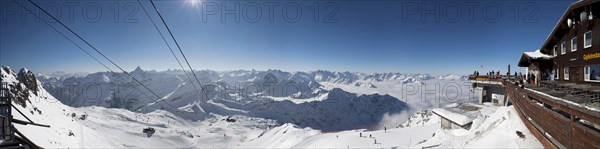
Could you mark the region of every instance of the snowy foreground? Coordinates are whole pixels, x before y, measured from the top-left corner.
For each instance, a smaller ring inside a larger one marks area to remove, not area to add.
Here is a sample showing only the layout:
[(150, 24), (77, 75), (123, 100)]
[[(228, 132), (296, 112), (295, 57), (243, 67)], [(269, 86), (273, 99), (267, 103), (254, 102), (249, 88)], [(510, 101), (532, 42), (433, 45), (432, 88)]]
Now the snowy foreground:
[[(469, 90), (449, 92), (444, 96), (459, 97), (459, 99), (425, 102), (415, 94), (405, 95), (397, 93), (404, 83), (419, 86), (439, 82), (460, 81), (460, 77), (425, 79), (414, 76), (396, 76), (396, 79), (358, 79), (347, 81), (335, 81), (344, 79), (310, 79), (305, 84), (310, 84), (314, 80), (319, 84), (307, 91), (298, 94), (314, 93), (315, 98), (293, 98), (285, 94), (280, 94), (261, 97), (261, 101), (245, 101), (239, 93), (228, 92), (231, 96), (240, 95), (233, 100), (226, 99), (201, 101), (182, 98), (170, 101), (168, 97), (189, 95), (182, 86), (186, 83), (176, 83), (169, 89), (160, 94), (179, 109), (189, 109), (182, 112), (167, 108), (156, 108), (152, 106), (157, 101), (150, 101), (130, 108), (112, 108), (105, 103), (99, 102), (95, 105), (86, 105), (91, 103), (71, 103), (83, 105), (65, 105), (62, 100), (57, 99), (44, 89), (46, 85), (35, 86), (28, 82), (24, 82), (29, 70), (23, 70), (17, 74), (3, 66), (1, 80), (11, 84), (11, 93), (18, 97), (23, 97), (23, 102), (15, 103), (18, 110), (37, 123), (52, 125), (50, 128), (16, 125), (26, 136), (42, 147), (51, 148), (116, 148), (129, 147), (140, 148), (322, 148), (358, 148), (453, 147), (538, 148), (542, 147), (521, 121), (513, 107), (502, 107), (489, 104), (482, 105), (469, 102)], [(440, 128), (440, 118), (431, 112), (432, 108), (442, 107), (450, 103), (459, 103), (479, 107), (470, 130), (448, 130)], [(155, 129), (155, 133), (143, 133), (143, 129), (150, 127)], [(320, 104), (335, 98), (336, 103), (332, 104)], [(15, 114), (15, 118), (25, 120), (21, 115)], [(315, 123), (300, 123), (311, 119)], [(516, 132), (521, 132), (525, 137), (519, 137)], [(200, 116), (200, 118), (190, 118), (185, 116)], [(316, 107), (307, 112), (308, 107)], [(43, 84), (39, 80), (35, 84)], [(352, 99), (345, 100), (339, 97)], [(152, 79), (147, 83), (152, 84)], [(145, 109), (137, 111), (133, 109)], [(347, 106), (354, 108), (343, 108)]]

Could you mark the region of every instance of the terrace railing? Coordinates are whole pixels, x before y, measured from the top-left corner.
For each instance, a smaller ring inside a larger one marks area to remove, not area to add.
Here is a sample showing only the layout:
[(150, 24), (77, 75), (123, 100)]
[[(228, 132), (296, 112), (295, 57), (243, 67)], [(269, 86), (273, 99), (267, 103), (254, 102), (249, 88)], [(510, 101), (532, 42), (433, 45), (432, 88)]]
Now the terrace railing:
[(508, 76), (504, 75), (498, 76), (480, 76), (470, 75), (469, 78), (469, 80), (476, 81), (501, 81), (509, 79), (511, 80), (515, 79), (515, 76)]
[(558, 148), (600, 148), (600, 133), (596, 125), (600, 125), (600, 113), (599, 111), (576, 105), (557, 99), (521, 88), (509, 81), (504, 81), (505, 90), (507, 97), (512, 103), (526, 125), (535, 136), (545, 147)]

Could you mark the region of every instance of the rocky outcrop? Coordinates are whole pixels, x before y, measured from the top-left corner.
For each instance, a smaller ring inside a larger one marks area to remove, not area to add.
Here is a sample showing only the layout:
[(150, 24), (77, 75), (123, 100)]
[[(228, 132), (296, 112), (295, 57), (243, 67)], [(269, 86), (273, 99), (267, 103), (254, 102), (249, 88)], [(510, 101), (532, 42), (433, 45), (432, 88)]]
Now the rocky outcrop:
[(26, 88), (32, 91), (33, 91), (34, 94), (37, 95), (38, 89), (38, 85), (37, 80), (35, 76), (32, 72), (25, 68), (22, 68), (18, 74), (17, 77), (18, 80), (25, 85)]
[(38, 95), (39, 88), (39, 84), (33, 72), (30, 71), (24, 68), (17, 74), (9, 67), (5, 66), (2, 66), (1, 71), (0, 79), (3, 83), (7, 83), (7, 86), (9, 91), (9, 95), (16, 104), (26, 108), (27, 103), (31, 103), (30, 99), (31, 93)]

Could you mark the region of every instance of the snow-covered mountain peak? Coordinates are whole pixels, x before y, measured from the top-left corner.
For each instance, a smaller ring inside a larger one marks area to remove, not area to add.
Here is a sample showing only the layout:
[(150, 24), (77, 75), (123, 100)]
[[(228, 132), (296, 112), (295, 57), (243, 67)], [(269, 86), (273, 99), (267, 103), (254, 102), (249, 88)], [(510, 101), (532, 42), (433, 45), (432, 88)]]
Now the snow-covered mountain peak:
[(11, 68), (7, 66), (2, 66), (1, 69), (0, 81), (7, 84), (8, 92), (9, 90), (10, 97), (13, 97), (13, 101), (19, 105), (23, 107), (27, 107), (27, 103), (31, 103), (31, 98), (42, 96), (43, 92), (46, 98), (48, 96), (44, 88), (42, 87), (40, 82), (36, 78), (33, 72), (25, 68), (20, 69), (19, 73), (15, 74)]
[(438, 77), (438, 79), (443, 80), (467, 80), (468, 78), (468, 76), (463, 76), (452, 74), (448, 74), (446, 75), (442, 75)]
[(19, 72), (19, 74), (30, 73), (32, 72), (30, 71), (26, 68), (21, 68)]
[(15, 74), (13, 70), (10, 67), (4, 66), (2, 68), (2, 79), (0, 80), (8, 80), (5, 82), (14, 85), (12, 86), (17, 86), (22, 85), (28, 89), (32, 91), (32, 93), (36, 94), (37, 95), (41, 83), (36, 79), (36, 77), (33, 72), (29, 70), (26, 68), (21, 68), (18, 74)]
[[(10, 90), (18, 109), (34, 121), (43, 124), (50, 124), (51, 128), (42, 128), (17, 125), (15, 127), (37, 144), (47, 148), (124, 148), (128, 147), (139, 148), (157, 147), (162, 148), (234, 148), (238, 147), (251, 148), (309, 148), (313, 147), (334, 148), (402, 148), (435, 146), (446, 147), (477, 147), (491, 143), (511, 141), (506, 147), (540, 147), (521, 123), (512, 107), (497, 108), (490, 105), (476, 105), (482, 108), (481, 116), (477, 116), (469, 133), (458, 135), (440, 128), (439, 118), (429, 110), (413, 112), (416, 104), (398, 98), (397, 91), (388, 88), (400, 88), (405, 79), (408, 83), (452, 80), (461, 77), (457, 75), (445, 75), (441, 76), (391, 73), (379, 73), (369, 74), (320, 71), (315, 72), (251, 71), (214, 72), (209, 70), (197, 71), (200, 80), (220, 80), (213, 89), (201, 94), (192, 84), (183, 72), (166, 72), (144, 71), (143, 75), (133, 75), (161, 98), (156, 98), (123, 73), (99, 72), (80, 77), (60, 77), (38, 78), (40, 82), (35, 81), (37, 76), (27, 69), (16, 73), (8, 67), (1, 67), (0, 72), (0, 80), (9, 84)], [(278, 80), (273, 90), (287, 89), (297, 87), (304, 90), (287, 90), (291, 93), (272, 94), (270, 89), (262, 88), (261, 83), (269, 81), (271, 77)], [(520, 139), (512, 132), (522, 131), (528, 139)], [(246, 84), (257, 85), (248, 92)], [(363, 88), (370, 85), (377, 85), (379, 88)], [(369, 90), (374, 92), (361, 92), (352, 89)], [(29, 87), (33, 81), (38, 87)], [(57, 95), (61, 100), (56, 100), (52, 95)], [(242, 86), (226, 86), (236, 83)], [(295, 98), (307, 94), (307, 98)], [(201, 82), (206, 85), (212, 82)], [(17, 119), (25, 119), (17, 115)], [(52, 94), (47, 93), (47, 88)]]
[(132, 74), (137, 73), (142, 73), (146, 71), (144, 70), (139, 66), (138, 66), (131, 72)]

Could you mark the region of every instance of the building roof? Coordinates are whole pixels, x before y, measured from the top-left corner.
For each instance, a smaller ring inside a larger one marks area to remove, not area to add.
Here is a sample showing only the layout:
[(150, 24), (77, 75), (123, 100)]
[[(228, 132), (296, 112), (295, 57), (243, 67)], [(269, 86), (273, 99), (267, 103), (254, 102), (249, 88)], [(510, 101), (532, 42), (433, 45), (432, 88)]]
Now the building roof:
[(532, 59), (551, 59), (554, 57), (546, 54), (541, 53), (539, 49), (533, 52), (524, 52), (523, 54), (531, 58)]
[(523, 53), (518, 63), (518, 66), (523, 67), (528, 67), (531, 63), (531, 62), (535, 61), (552, 60), (553, 58), (553, 56), (541, 53), (540, 50), (537, 50), (533, 52), (523, 52)]
[[(554, 45), (549, 45), (554, 41), (560, 40), (560, 38), (556, 37), (556, 34), (563, 34), (564, 30), (568, 30), (567, 24), (567, 20), (576, 9), (580, 12), (584, 7), (592, 5), (595, 3), (600, 2), (600, 0), (580, 0), (573, 3), (566, 9), (564, 13), (558, 21), (549, 35), (548, 35), (546, 40), (540, 49), (542, 53), (550, 53), (551, 51), (551, 47)], [(593, 18), (597, 19), (596, 15), (598, 14), (596, 13), (595, 17)], [(595, 13), (599, 10), (594, 10)]]
[(463, 126), (472, 122), (473, 118), (470, 117), (466, 115), (462, 114), (450, 110), (438, 108), (432, 110), (433, 113), (445, 119), (447, 119), (461, 126)]

